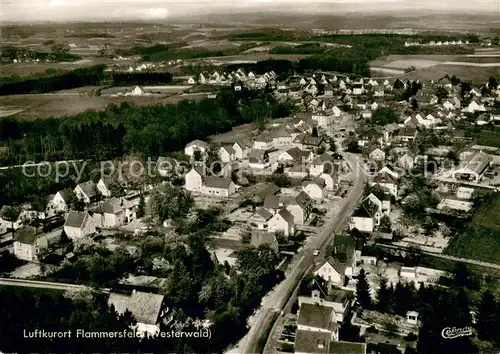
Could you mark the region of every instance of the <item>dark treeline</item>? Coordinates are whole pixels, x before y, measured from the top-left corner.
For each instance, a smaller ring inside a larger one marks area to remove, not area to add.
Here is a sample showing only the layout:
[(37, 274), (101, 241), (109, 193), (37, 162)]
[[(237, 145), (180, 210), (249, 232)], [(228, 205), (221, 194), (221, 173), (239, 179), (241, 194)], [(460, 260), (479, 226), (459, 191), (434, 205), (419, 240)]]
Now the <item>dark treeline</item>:
[(1, 59), (4, 61), (12, 62), (12, 60), (17, 59), (28, 59), (35, 60), (46, 61), (46, 60), (59, 62), (62, 61), (73, 61), (80, 60), (81, 57), (67, 52), (57, 53), (40, 52), (31, 50), (15, 48), (12, 47), (2, 48), (1, 55)]
[(56, 73), (51, 72), (40, 76), (25, 78), (16, 76), (0, 79), (0, 95), (25, 94), (32, 94), (53, 92), (59, 90), (70, 89), (87, 86), (95, 86), (105, 84), (127, 85), (128, 84), (149, 84), (168, 83), (172, 82), (172, 74), (165, 72), (119, 73), (109, 73), (104, 71), (106, 65), (97, 65), (92, 67), (76, 69), (70, 72)]
[(163, 72), (159, 73), (155, 72), (145, 72), (141, 73), (113, 73), (113, 80), (115, 85), (128, 84), (157, 84), (172, 83), (172, 74), (168, 72)]
[(229, 88), (220, 92), (217, 99), (196, 102), (184, 101), (174, 105), (158, 105), (138, 107), (123, 102), (120, 106), (109, 105), (106, 110), (99, 112), (91, 110), (77, 115), (60, 119), (49, 118), (32, 121), (21, 121), (10, 118), (0, 119), (0, 144), (6, 147), (7, 152), (0, 156), (0, 164), (21, 164), (28, 160), (39, 161), (49, 161), (71, 159), (86, 159), (103, 160), (120, 156), (125, 153), (137, 152), (149, 156), (158, 156), (165, 153), (183, 149), (186, 143), (195, 139), (204, 139), (210, 135), (229, 131), (233, 126), (254, 122), (265, 117), (283, 117), (289, 114), (292, 106), (287, 102), (279, 102), (270, 94), (249, 91), (235, 92)]
[(43, 93), (86, 86), (100, 85), (103, 82), (105, 65), (97, 65), (92, 67), (76, 69), (70, 72), (43, 77), (31, 78), (16, 78), (14, 81), (10, 79), (4, 79), (0, 80), (0, 95), (20, 94)]

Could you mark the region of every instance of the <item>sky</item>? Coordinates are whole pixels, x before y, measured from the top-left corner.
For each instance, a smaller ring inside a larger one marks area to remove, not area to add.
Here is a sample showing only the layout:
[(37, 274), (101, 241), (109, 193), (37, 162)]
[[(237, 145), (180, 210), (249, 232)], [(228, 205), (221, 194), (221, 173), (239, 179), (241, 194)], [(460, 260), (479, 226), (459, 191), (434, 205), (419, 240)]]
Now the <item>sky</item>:
[(346, 5), (352, 10), (366, 11), (415, 10), (421, 9), (447, 11), (481, 11), (500, 14), (500, 0), (384, 0), (325, 0), (321, 1), (293, 0), (187, 0), (180, 1), (163, 0), (0, 0), (0, 21), (54, 21), (138, 19), (164, 20), (172, 17), (210, 13), (220, 13), (228, 11), (258, 10), (312, 12), (321, 12), (322, 3), (329, 3), (328, 9), (336, 9), (332, 5), (338, 4), (340, 12)]

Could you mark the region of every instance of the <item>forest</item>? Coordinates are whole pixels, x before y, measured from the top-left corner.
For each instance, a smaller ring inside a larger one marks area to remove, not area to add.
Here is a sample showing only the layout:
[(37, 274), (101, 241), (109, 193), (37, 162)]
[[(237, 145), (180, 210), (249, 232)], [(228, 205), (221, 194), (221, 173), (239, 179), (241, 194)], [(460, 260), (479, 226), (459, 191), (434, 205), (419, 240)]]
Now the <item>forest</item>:
[(0, 95), (27, 94), (47, 93), (61, 90), (70, 89), (87, 86), (96, 86), (104, 84), (114, 85), (147, 84), (170, 83), (172, 80), (172, 74), (165, 72), (125, 73), (110, 73), (105, 71), (106, 65), (97, 65), (86, 68), (82, 68), (60, 73), (51, 71), (44, 74), (32, 77), (9, 77), (0, 79)]

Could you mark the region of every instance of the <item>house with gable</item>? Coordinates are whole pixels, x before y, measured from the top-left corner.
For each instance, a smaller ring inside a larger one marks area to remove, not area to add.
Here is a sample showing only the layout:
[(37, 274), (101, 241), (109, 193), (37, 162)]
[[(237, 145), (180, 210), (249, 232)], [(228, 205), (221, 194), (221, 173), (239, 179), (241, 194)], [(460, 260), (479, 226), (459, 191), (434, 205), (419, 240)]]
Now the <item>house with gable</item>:
[(193, 157), (196, 151), (198, 151), (202, 154), (205, 154), (208, 148), (208, 144), (206, 142), (199, 140), (194, 140), (186, 145), (184, 149), (184, 153), (188, 156)]
[(327, 283), (329, 288), (334, 287), (340, 287), (344, 286), (345, 282), (345, 265), (340, 262), (339, 260), (332, 257), (328, 257), (328, 259), (316, 269), (313, 273), (315, 276), (319, 276), (324, 279)]
[(362, 232), (372, 233), (379, 224), (382, 214), (382, 210), (380, 210), (379, 206), (369, 200), (365, 199), (358, 208), (352, 215), (349, 225), (350, 230), (357, 229)]
[(326, 188), (325, 181), (322, 179), (318, 178), (314, 180), (304, 181), (302, 184), (302, 191), (304, 191), (309, 197), (317, 202), (321, 203), (326, 196)]
[(43, 250), (48, 248), (48, 240), (46, 235), (40, 230), (30, 226), (20, 228), (16, 231), (14, 236), (13, 253), (16, 258), (30, 262), (37, 262), (39, 255)]
[(97, 230), (98, 225), (93, 218), (88, 212), (75, 211), (71, 210), (68, 215), (65, 222), (63, 227), (64, 231), (68, 237), (74, 241), (85, 238), (85, 237), (95, 233)]
[(302, 190), (298, 195), (294, 196), (286, 195), (279, 196), (279, 206), (285, 208), (292, 214), (293, 218), (295, 224), (300, 225), (304, 225), (312, 210), (313, 204), (313, 200)]
[(326, 153), (323, 153), (323, 154), (319, 156), (314, 159), (310, 166), (309, 171), (310, 176), (317, 177), (324, 173), (326, 168), (327, 171), (333, 167), (334, 160), (333, 156)]
[(269, 222), (271, 218), (272, 218), (274, 214), (265, 208), (258, 208), (254, 214), (248, 219), (248, 224), (249, 222), (250, 226), (258, 230), (263, 230), (267, 231), (269, 226)]
[(218, 155), (220, 160), (224, 163), (229, 163), (236, 160), (237, 159), (236, 154), (236, 152), (232, 146), (233, 145), (223, 145), (219, 148)]
[(292, 235), (294, 233), (295, 229), (294, 217), (289, 211), (283, 208), (270, 219), (268, 225), (268, 232), (282, 232), (286, 236)]
[(157, 336), (160, 331), (160, 324), (169, 309), (165, 306), (164, 295), (154, 294), (133, 290), (130, 295), (114, 293), (109, 294), (108, 304), (113, 306), (118, 315), (123, 315), (127, 310), (131, 313), (136, 321), (136, 324), (133, 326), (137, 334), (141, 337), (148, 337)]
[(55, 195), (49, 197), (48, 203), (46, 209), (46, 213), (47, 217), (51, 217), (57, 214), (64, 214), (68, 212), (73, 202), (76, 201), (76, 196), (70, 188), (58, 191)]
[(383, 161), (386, 159), (386, 155), (384, 151), (380, 148), (375, 146), (370, 149), (369, 150), (368, 157), (373, 161)]
[(231, 179), (220, 177), (208, 176), (204, 178), (202, 187), (201, 191), (204, 195), (220, 197), (227, 198), (236, 192), (236, 187), (234, 183)]
[(372, 183), (372, 185), (379, 185), (383, 189), (388, 191), (394, 198), (398, 198), (398, 183), (397, 179), (392, 176), (391, 174), (384, 172), (382, 173), (378, 173), (376, 177), (374, 179)]
[(203, 180), (206, 174), (205, 171), (204, 167), (200, 166), (195, 166), (186, 174), (184, 178), (185, 180), (185, 184), (184, 186), (187, 191), (194, 192), (201, 192), (203, 184)]
[(91, 180), (86, 182), (78, 184), (74, 189), (73, 191), (78, 200), (79, 200), (85, 203), (85, 204), (89, 204), (94, 201), (98, 199), (99, 195), (99, 193), (96, 184)]

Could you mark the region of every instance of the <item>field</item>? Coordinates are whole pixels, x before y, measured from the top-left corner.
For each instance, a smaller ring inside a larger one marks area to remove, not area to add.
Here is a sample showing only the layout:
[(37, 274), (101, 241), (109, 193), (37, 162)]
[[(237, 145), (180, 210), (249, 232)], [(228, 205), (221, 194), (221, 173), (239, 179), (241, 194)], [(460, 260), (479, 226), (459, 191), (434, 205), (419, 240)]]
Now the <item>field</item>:
[[(374, 75), (381, 73), (390, 76), (399, 77), (403, 79), (419, 79), (424, 81), (437, 80), (447, 74), (451, 76), (455, 75), (463, 80), (470, 80), (474, 83), (482, 83), (488, 80), (490, 76), (500, 76), (500, 56), (494, 51), (477, 51), (475, 55), (392, 55), (382, 58), (370, 62), (370, 67)], [(415, 66), (416, 70), (406, 73), (403, 71), (411, 66)]]
[(26, 120), (31, 120), (46, 117), (60, 117), (78, 114), (90, 109), (99, 110), (103, 110), (107, 105), (112, 103), (118, 105), (122, 102), (129, 102), (139, 106), (158, 104), (169, 104), (178, 102), (187, 99), (203, 99), (206, 95), (191, 95), (187, 96), (183, 95), (161, 96), (121, 97), (111, 97), (107, 96), (93, 97), (75, 94), (43, 94), (39, 95), (20, 95), (4, 96), (0, 97), (0, 117), (9, 115), (15, 118)]
[(440, 64), (432, 67), (407, 73), (402, 76), (403, 79), (419, 79), (425, 81), (436, 80), (443, 77), (447, 74), (451, 76), (455, 75), (462, 80), (467, 81), (472, 81), (473, 84), (483, 84), (492, 76), (500, 77), (500, 66), (496, 67), (483, 67)]
[(446, 253), (455, 256), (485, 261), (500, 264), (500, 194), (496, 193), (489, 198), (484, 204), (475, 214), (472, 221), (472, 225), (466, 231), (459, 234), (452, 240), (449, 246), (446, 250)]

